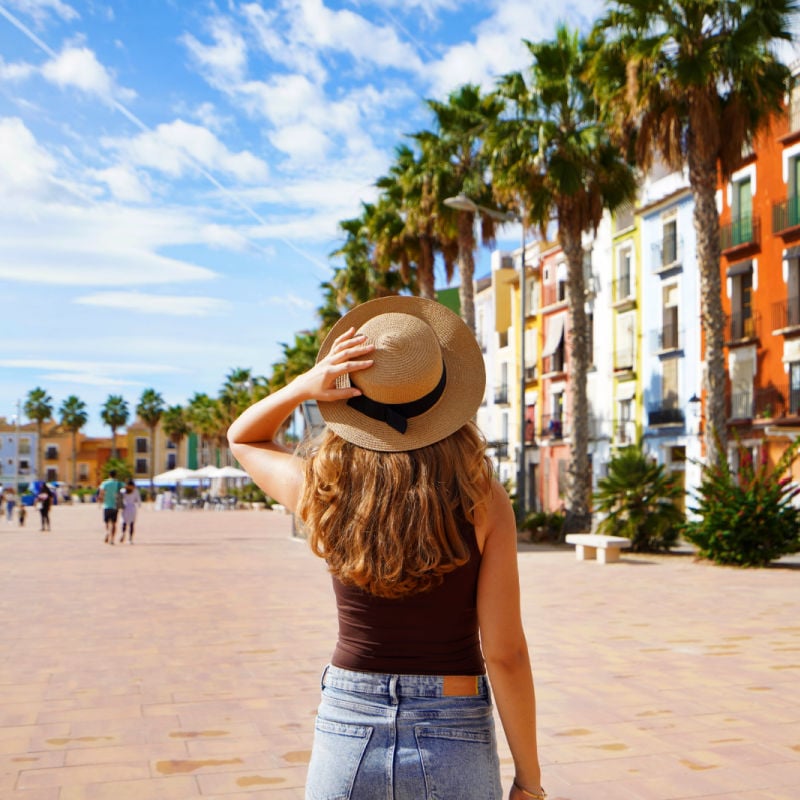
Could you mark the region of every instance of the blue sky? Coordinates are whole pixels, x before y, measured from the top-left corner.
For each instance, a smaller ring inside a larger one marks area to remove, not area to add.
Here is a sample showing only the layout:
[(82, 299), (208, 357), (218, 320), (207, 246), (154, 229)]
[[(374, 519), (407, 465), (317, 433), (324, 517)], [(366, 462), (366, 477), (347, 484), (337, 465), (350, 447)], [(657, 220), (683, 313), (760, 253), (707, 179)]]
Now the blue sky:
[[(57, 405), (74, 393), (89, 404), (89, 433), (103, 435), (98, 409), (109, 394), (122, 394), (134, 407), (143, 388), (157, 388), (169, 404), (184, 403), (196, 390), (215, 394), (232, 367), (247, 367), (266, 375), (296, 331), (315, 326), (321, 286), (336, 264), (328, 256), (339, 244), (337, 222), (360, 214), (360, 202), (374, 199), (374, 181), (386, 171), (404, 135), (430, 126), (424, 98), (440, 98), (467, 81), (491, 88), (496, 76), (528, 64), (521, 40), (550, 38), (559, 19), (584, 29), (602, 9), (602, 0), (534, 4), (528, 0), (461, 2), (454, 0), (281, 0), (274, 2), (179, 0), (0, 0), (0, 416), (10, 417), (32, 387), (45, 387)], [(519, 234), (508, 230), (508, 247), (516, 246)]]

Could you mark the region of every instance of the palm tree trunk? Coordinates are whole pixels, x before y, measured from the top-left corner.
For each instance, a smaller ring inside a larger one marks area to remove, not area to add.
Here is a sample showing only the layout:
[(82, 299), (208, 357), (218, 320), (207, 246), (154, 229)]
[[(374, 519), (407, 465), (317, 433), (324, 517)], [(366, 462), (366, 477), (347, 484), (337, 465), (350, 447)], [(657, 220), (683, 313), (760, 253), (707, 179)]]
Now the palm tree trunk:
[(150, 455), (149, 464), (150, 498), (152, 499), (154, 495), (154, 485), (153, 481), (154, 479), (155, 457), (155, 426), (150, 426)]
[(716, 202), (717, 180), (716, 158), (704, 157), (690, 146), (688, 156), (690, 184), (694, 194), (694, 220), (700, 283), (701, 307), (701, 318), (705, 341), (705, 379), (707, 392), (705, 440), (707, 463), (712, 464), (726, 451), (727, 439), (725, 404), (726, 380), (724, 349), (724, 335), (725, 317), (722, 305), (720, 226)]
[(38, 480), (44, 480), (45, 473), (43, 461), (43, 449), (42, 434), (43, 426), (41, 421), (37, 421), (37, 474), (36, 476)]
[(591, 523), (589, 500), (591, 488), (591, 478), (588, 449), (589, 431), (589, 412), (587, 390), (587, 376), (589, 364), (588, 341), (588, 325), (585, 307), (585, 285), (581, 236), (580, 228), (573, 232), (567, 225), (561, 231), (562, 248), (567, 258), (570, 332), (570, 382), (571, 442), (567, 504), (567, 518), (564, 532), (588, 530)]
[(420, 237), (420, 260), (418, 266), (417, 272), (420, 294), (422, 298), (436, 300), (435, 285), (435, 260), (432, 237), (426, 234)]
[(112, 440), (111, 455), (112, 458), (117, 459), (118, 455), (116, 443), (116, 427), (111, 427), (111, 436)]
[(77, 431), (73, 430), (72, 433), (72, 487), (74, 488), (77, 484), (77, 466), (76, 462), (77, 456)]
[(474, 270), (474, 250), (475, 246), (474, 225), (474, 212), (461, 212), (458, 216), (458, 233), (460, 286), (459, 290), (460, 310), (461, 318), (474, 333), (475, 327), (474, 294), (473, 288)]

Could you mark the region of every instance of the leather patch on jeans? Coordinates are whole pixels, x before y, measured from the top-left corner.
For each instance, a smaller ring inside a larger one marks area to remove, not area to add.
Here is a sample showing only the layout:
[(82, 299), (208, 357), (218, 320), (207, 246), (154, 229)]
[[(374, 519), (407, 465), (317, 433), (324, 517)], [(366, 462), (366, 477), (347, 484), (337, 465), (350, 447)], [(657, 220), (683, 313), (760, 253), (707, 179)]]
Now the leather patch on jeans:
[(479, 693), (478, 684), (479, 676), (461, 676), (449, 675), (443, 677), (443, 696), (477, 696)]

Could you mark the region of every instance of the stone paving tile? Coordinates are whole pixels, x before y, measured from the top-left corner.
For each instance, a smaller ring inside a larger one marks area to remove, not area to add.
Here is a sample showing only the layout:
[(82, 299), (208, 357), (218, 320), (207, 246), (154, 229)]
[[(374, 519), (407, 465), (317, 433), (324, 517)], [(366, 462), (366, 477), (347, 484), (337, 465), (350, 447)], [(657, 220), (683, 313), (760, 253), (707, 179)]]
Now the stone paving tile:
[[(332, 591), (322, 563), (291, 535), (291, 517), (271, 512), (174, 513), (142, 509), (135, 545), (104, 546), (100, 511), (93, 505), (54, 508), (52, 534), (0, 523), (0, 799), (14, 800), (300, 800), (312, 741), (320, 672), (331, 651), (336, 628)], [(798, 800), (800, 781), (800, 562), (794, 558), (767, 570), (721, 569), (681, 556), (626, 556), (615, 566), (576, 561), (570, 550), (521, 546), (520, 569), (526, 629), (535, 669), (544, 781), (552, 800)], [(514, 769), (501, 736), (501, 768), (507, 788)]]

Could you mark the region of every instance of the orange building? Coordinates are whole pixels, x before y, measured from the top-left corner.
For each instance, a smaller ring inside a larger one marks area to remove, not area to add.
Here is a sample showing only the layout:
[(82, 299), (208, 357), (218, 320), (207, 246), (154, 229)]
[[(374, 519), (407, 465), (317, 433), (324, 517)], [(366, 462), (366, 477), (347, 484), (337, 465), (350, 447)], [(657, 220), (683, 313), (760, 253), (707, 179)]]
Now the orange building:
[(734, 468), (738, 460), (737, 439), (748, 452), (748, 458), (773, 464), (800, 433), (800, 102), (800, 92), (794, 91), (786, 114), (774, 120), (772, 128), (759, 137), (729, 180), (721, 186), (719, 201), (721, 226), (723, 306), (727, 316), (725, 339), (729, 383), (728, 414), (730, 433), (729, 455)]

